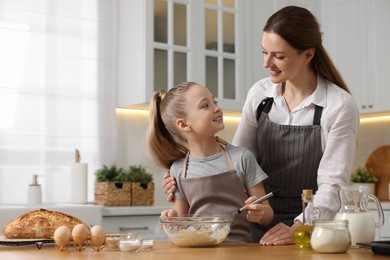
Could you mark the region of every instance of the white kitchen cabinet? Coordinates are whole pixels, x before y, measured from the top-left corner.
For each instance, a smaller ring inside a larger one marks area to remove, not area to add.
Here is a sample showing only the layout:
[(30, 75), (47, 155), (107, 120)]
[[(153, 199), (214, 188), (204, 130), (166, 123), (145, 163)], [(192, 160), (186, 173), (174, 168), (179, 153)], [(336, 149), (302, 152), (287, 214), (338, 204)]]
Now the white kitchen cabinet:
[[(118, 0), (118, 17), (117, 82), (117, 107), (147, 107), (154, 92), (161, 89), (168, 89), (183, 81), (195, 81), (208, 87), (217, 98), (220, 106), (227, 110), (241, 110), (246, 94), (247, 86), (252, 85), (252, 73), (250, 60), (252, 52), (244, 52), (253, 36), (245, 32), (246, 26), (252, 26), (249, 13), (252, 12), (251, 1), (225, 0), (207, 0), (203, 1), (195, 0)], [(256, 48), (260, 53), (260, 42)]]
[[(381, 201), (382, 209), (383, 207), (384, 217), (384, 225), (381, 227), (376, 229), (375, 240), (390, 240), (390, 202), (386, 201)], [(374, 216), (375, 222), (377, 223), (379, 222), (378, 217), (378, 215), (375, 204), (371, 203), (369, 203), (369, 208)]]
[(379, 229), (379, 239), (382, 240), (390, 240), (390, 207), (384, 209), (384, 214), (385, 222), (383, 227)]
[(390, 17), (388, 14), (390, 10), (390, 1), (384, 0), (367, 1), (363, 0), (327, 0), (322, 2), (322, 26), (324, 33), (325, 44), (330, 55), (343, 76), (357, 102), (361, 113), (381, 112), (390, 110), (390, 104), (387, 99), (390, 95), (390, 89), (386, 74), (390, 71), (390, 52), (387, 50), (390, 45), (390, 34), (387, 33), (390, 22)]
[(161, 228), (159, 219), (160, 213), (168, 207), (164, 206), (157, 206), (149, 207), (151, 206), (138, 207), (132, 206), (134, 207), (103, 207), (103, 224), (105, 231), (110, 233), (127, 232), (136, 232), (138, 237), (145, 239), (152, 239), (160, 241), (164, 241), (167, 240), (164, 232)]
[[(379, 228), (377, 233), (376, 235), (376, 239), (381, 240), (390, 240), (390, 202), (381, 202), (382, 208), (383, 206), (384, 216), (384, 223), (383, 227)], [(377, 218), (377, 213), (376, 215), (376, 220)]]

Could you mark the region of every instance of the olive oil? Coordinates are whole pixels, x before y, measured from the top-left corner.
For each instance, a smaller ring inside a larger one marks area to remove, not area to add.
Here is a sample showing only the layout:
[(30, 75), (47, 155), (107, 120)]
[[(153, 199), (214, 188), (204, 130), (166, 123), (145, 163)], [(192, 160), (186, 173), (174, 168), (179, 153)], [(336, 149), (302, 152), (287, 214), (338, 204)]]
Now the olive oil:
[(295, 230), (293, 234), (294, 240), (298, 249), (311, 249), (311, 234), (314, 228), (312, 221), (319, 219), (320, 214), (319, 209), (313, 206), (313, 195), (312, 190), (308, 189), (304, 189), (302, 193), (302, 199), (303, 221), (303, 225)]
[(295, 243), (296, 243), (297, 248), (302, 249), (311, 249), (311, 234), (313, 230), (314, 227), (310, 225), (303, 225), (295, 230), (293, 234)]

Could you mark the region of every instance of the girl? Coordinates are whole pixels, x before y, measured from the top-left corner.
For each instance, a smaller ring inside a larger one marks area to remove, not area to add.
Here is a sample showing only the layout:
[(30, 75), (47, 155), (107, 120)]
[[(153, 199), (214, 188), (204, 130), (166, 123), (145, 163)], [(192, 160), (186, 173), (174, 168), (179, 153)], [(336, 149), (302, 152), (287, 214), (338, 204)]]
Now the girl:
[(252, 242), (250, 222), (258, 223), (262, 225), (271, 223), (274, 212), (267, 201), (256, 205), (249, 205), (252, 201), (261, 196), (266, 195), (262, 182), (267, 176), (258, 165), (252, 153), (247, 149), (230, 145), (215, 136), (216, 133), (224, 129), (223, 114), (214, 97), (208, 89), (193, 82), (186, 82), (178, 85), (167, 92), (161, 91), (154, 94), (150, 107), (150, 122), (148, 132), (148, 140), (151, 153), (158, 164), (170, 170), (171, 175), (176, 178), (178, 188), (175, 193), (174, 209), (163, 211), (161, 215), (172, 216), (180, 216), (188, 214), (211, 214), (232, 213), (244, 204), (248, 211), (244, 214), (237, 215), (226, 242)]

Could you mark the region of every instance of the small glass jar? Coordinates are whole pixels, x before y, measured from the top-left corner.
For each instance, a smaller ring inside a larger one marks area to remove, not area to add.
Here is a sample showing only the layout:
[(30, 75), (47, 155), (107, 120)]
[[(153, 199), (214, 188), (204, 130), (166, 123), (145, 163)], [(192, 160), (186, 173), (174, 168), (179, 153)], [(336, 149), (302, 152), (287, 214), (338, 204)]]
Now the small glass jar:
[(314, 221), (314, 228), (311, 237), (311, 245), (314, 251), (321, 253), (344, 253), (350, 248), (351, 244), (351, 239), (348, 227), (348, 220), (334, 220), (332, 221)]

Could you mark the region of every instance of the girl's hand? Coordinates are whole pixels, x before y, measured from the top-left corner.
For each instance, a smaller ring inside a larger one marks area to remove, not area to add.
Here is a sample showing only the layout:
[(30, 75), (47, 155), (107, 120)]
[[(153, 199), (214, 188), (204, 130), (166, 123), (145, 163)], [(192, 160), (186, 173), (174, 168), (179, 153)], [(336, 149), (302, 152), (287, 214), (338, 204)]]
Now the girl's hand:
[(163, 210), (165, 211), (161, 212), (161, 216), (168, 217), (176, 217), (178, 216), (178, 212), (176, 210), (172, 209), (167, 209), (169, 210)]
[(265, 208), (268, 207), (264, 205), (260, 203), (261, 204), (249, 204), (253, 201), (257, 199), (257, 197), (256, 196), (252, 196), (245, 201), (245, 207), (247, 210), (247, 220), (251, 222), (262, 224), (261, 221), (265, 213)]
[(167, 170), (164, 175), (163, 181), (162, 183), (162, 187), (164, 191), (167, 195), (167, 201), (170, 202), (175, 202), (174, 193), (176, 189), (176, 183), (174, 177), (171, 177), (170, 174), (169, 170)]

